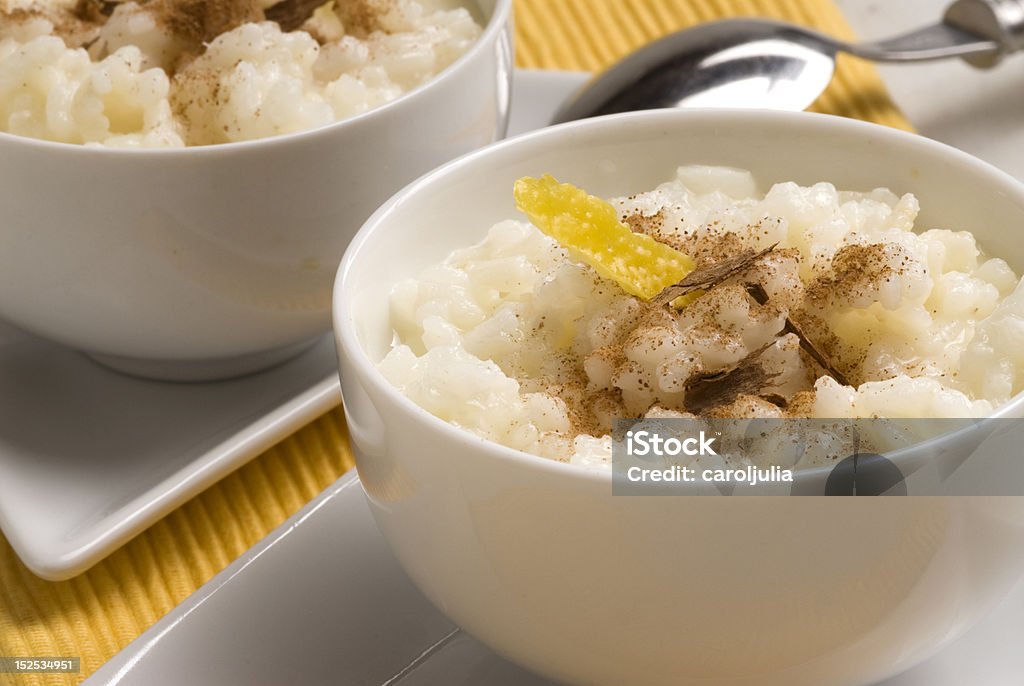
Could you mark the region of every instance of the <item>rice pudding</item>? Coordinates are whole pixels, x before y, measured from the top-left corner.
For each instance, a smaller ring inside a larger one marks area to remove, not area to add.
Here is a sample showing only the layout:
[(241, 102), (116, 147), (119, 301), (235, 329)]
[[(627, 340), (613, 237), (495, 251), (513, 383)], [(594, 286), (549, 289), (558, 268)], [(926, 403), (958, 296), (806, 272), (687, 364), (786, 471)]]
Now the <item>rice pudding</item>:
[(1006, 261), (985, 257), (970, 233), (939, 227), (916, 233), (917, 198), (880, 189), (865, 193), (839, 190), (825, 182), (806, 187), (782, 182), (764, 192), (750, 173), (736, 169), (691, 166), (679, 168), (676, 178), (647, 193), (610, 200), (618, 222), (693, 261), (681, 279), (672, 276), (658, 294), (633, 292), (527, 221), (510, 219), (493, 226), (481, 243), (452, 253), (446, 261), (394, 287), (390, 313), (397, 340), (379, 367), (386, 378), (416, 403), (442, 419), (509, 447), (559, 460), (608, 467), (612, 422), (618, 418), (701, 417), (945, 418), (986, 416), (1022, 389), (1024, 357), (1018, 342), (1024, 327), (1024, 290)]
[(148, 0), (144, 2), (108, 2), (100, 0), (0, 0), (0, 131), (58, 142), (126, 148), (198, 146), (258, 139), (324, 126), (382, 105), (428, 81), (463, 54), (483, 31), (469, 11), (454, 0), (345, 0), (316, 6), (302, 0)]

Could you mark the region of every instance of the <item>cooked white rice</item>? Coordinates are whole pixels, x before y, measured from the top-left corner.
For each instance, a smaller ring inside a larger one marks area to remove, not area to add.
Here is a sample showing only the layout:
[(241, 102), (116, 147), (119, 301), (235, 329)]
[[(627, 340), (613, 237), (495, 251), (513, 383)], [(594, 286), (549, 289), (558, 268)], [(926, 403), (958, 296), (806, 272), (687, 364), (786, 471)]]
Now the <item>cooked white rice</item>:
[[(745, 394), (731, 406), (715, 408), (713, 416), (781, 416), (931, 418), (984, 416), (1024, 387), (1024, 289), (1003, 259), (983, 257), (971, 233), (939, 229), (913, 233), (919, 203), (913, 195), (897, 196), (884, 188), (868, 193), (841, 192), (827, 182), (805, 187), (783, 182), (763, 194), (749, 172), (725, 168), (681, 167), (675, 179), (650, 192), (613, 201), (625, 222), (693, 256), (701, 267), (738, 252), (779, 244), (749, 271), (771, 298), (759, 306), (737, 282), (717, 286), (680, 311), (648, 307), (587, 267), (569, 260), (565, 251), (529, 223), (510, 220), (495, 225), (479, 245), (456, 251), (442, 264), (396, 286), (391, 299), (392, 322), (399, 340), (379, 366), (384, 375), (408, 397), (435, 415), (486, 438), (531, 453), (584, 464), (607, 465), (611, 452), (610, 429), (613, 418), (690, 416), (683, 402), (688, 379), (728, 368), (775, 339), (762, 360), (778, 375), (762, 394), (785, 398), (783, 405)], [(800, 309), (808, 334), (825, 347), (853, 386), (842, 386), (802, 352), (796, 335), (779, 336), (787, 316)]]
[(114, 147), (176, 147), (250, 140), (315, 128), (365, 112), (391, 100), (429, 80), (465, 52), (482, 32), (468, 10), (448, 0), (389, 0), (371, 32), (347, 33), (334, 4), (324, 7), (298, 31), (284, 33), (274, 22), (246, 23), (215, 38), (201, 55), (168, 75), (181, 59), (182, 47), (143, 5), (123, 2), (89, 42), (89, 49), (67, 45), (69, 28), (54, 25), (74, 0), (0, 0), (0, 11), (36, 10), (35, 14), (15, 20), (0, 15), (0, 131), (53, 141)]

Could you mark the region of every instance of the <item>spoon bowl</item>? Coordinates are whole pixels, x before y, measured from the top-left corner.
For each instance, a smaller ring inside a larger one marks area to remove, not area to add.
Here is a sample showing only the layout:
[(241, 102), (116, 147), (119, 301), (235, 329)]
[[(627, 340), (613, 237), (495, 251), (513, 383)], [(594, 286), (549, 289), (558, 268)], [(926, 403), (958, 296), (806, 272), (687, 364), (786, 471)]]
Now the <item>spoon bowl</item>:
[(553, 123), (636, 110), (676, 107), (696, 108), (706, 107), (755, 108), (781, 110), (803, 110), (813, 103), (829, 84), (834, 74), (836, 50), (816, 36), (785, 22), (740, 19), (714, 22), (669, 35), (633, 53), (589, 82), (556, 113)]
[(556, 112), (553, 123), (638, 110), (668, 108), (748, 108), (796, 111), (806, 109), (823, 93), (833, 77), (837, 52), (845, 52), (869, 60), (892, 62), (917, 62), (959, 57), (978, 67), (993, 67), (1007, 54), (1024, 49), (1024, 0), (955, 0), (939, 22), (890, 39), (876, 42), (852, 43), (794, 24), (762, 19), (732, 19), (704, 24), (666, 36), (637, 50), (588, 83)]

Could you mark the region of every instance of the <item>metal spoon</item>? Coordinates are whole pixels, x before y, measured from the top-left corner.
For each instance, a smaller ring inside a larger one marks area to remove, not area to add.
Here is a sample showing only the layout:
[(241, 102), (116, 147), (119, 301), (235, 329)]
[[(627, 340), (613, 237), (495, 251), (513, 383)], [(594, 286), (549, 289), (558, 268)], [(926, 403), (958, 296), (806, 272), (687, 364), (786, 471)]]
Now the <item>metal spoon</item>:
[(709, 23), (669, 35), (634, 52), (591, 81), (565, 103), (554, 116), (553, 123), (634, 110), (679, 107), (729, 107), (803, 110), (815, 101), (832, 80), (838, 51), (877, 61), (910, 62), (960, 57), (976, 67), (991, 68), (1006, 55), (1024, 48), (1024, 0), (956, 0), (939, 23), (881, 42), (852, 44), (794, 24), (759, 19), (734, 19)]

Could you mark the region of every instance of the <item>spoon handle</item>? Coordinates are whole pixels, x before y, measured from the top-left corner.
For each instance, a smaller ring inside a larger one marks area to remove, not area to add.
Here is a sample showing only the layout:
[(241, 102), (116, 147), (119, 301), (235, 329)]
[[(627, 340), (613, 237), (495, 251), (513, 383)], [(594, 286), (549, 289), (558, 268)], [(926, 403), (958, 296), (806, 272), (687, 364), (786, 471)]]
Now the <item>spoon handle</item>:
[(965, 60), (975, 66), (986, 68), (994, 66), (1006, 55), (1024, 49), (1024, 0), (956, 0), (947, 10), (943, 19), (945, 24), (993, 41), (999, 49), (993, 52), (964, 56)]
[(982, 55), (990, 56), (1000, 54), (1002, 47), (998, 42), (973, 32), (967, 31), (947, 23), (942, 22), (891, 38), (879, 41), (850, 44), (826, 38), (827, 42), (834, 44), (837, 49), (871, 60), (883, 62), (915, 62), (945, 59), (955, 57), (967, 58)]

